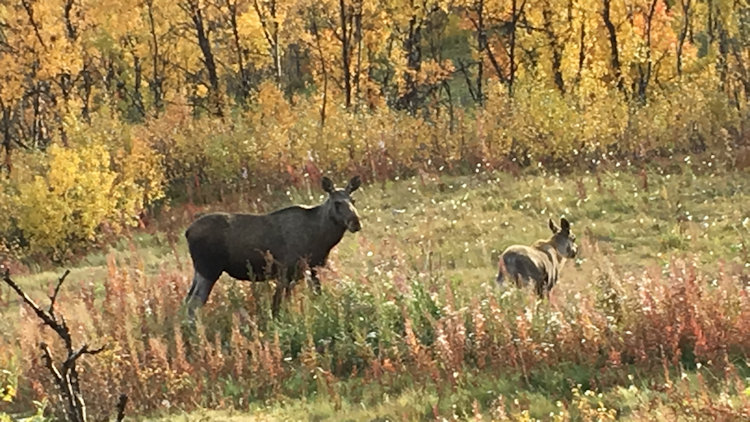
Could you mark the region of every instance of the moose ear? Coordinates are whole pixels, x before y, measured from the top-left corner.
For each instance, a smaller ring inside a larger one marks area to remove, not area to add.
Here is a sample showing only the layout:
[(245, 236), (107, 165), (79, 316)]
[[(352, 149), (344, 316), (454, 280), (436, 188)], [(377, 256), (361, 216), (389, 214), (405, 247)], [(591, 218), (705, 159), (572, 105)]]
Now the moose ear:
[(570, 225), (569, 221), (565, 218), (561, 218), (561, 230), (566, 233), (569, 233), (570, 231)]
[(554, 234), (555, 234), (560, 230), (555, 224), (550, 217), (549, 222), (549, 227), (553, 233)]
[(349, 182), (346, 188), (347, 192), (351, 193), (355, 191), (360, 187), (361, 183), (361, 178), (357, 175), (352, 178)]
[(325, 192), (329, 193), (329, 194), (334, 192), (334, 185), (333, 181), (329, 178), (325, 176), (322, 179), (322, 187)]

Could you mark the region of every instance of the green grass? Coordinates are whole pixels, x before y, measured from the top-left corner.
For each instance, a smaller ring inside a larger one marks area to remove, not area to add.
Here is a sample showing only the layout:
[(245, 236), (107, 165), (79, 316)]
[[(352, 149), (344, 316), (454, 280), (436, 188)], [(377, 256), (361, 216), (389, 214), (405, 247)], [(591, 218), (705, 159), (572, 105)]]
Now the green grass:
[[(647, 191), (642, 188), (640, 175), (624, 172), (610, 172), (597, 175), (530, 175), (517, 179), (503, 173), (458, 177), (444, 177), (423, 182), (417, 179), (365, 186), (354, 194), (364, 227), (363, 231), (355, 235), (347, 234), (334, 251), (343, 261), (356, 248), (393, 244), (394, 248), (407, 252), (406, 261), (416, 269), (440, 263), (449, 276), (492, 279), (497, 257), (505, 247), (515, 243), (529, 244), (537, 239), (548, 237), (547, 219), (565, 216), (570, 220), (579, 239), (587, 238), (598, 243), (617, 262), (634, 268), (667, 263), (672, 255), (689, 255), (706, 265), (721, 260), (736, 264), (745, 264), (750, 254), (750, 172), (721, 173), (699, 176), (649, 173)], [(82, 258), (72, 270), (72, 277), (99, 276), (105, 267), (107, 256), (127, 263), (134, 254), (152, 271), (175, 259), (163, 234), (136, 233), (110, 247)], [(325, 198), (319, 188), (313, 187), (305, 190), (289, 189), (270, 197), (271, 209), (294, 203), (316, 204)], [(32, 289), (57, 278), (66, 265), (16, 277), (23, 287)], [(178, 230), (177, 250), (184, 265), (190, 267), (182, 230)], [(586, 263), (586, 254), (583, 250), (578, 264)]]
[[(252, 404), (240, 411), (232, 409), (217, 410), (203, 409), (186, 413), (180, 412), (142, 419), (155, 422), (188, 422), (211, 421), (244, 422), (269, 421), (329, 421), (356, 422), (438, 420), (496, 420), (497, 409), (502, 408), (508, 416), (516, 420), (551, 420), (555, 417), (572, 416), (574, 420), (588, 420), (577, 407), (583, 403), (614, 412), (619, 420), (630, 421), (644, 420), (639, 410), (646, 405), (652, 406), (649, 419), (660, 416), (664, 417), (688, 403), (671, 403), (674, 399), (663, 387), (663, 382), (632, 376), (627, 384), (600, 391), (592, 391), (576, 382), (576, 378), (591, 374), (584, 368), (569, 368), (575, 371), (567, 371), (563, 368), (551, 368), (546, 374), (551, 378), (566, 380), (562, 383), (527, 385), (520, 379), (510, 377), (502, 379), (487, 377), (470, 377), (462, 381), (461, 388), (450, 393), (440, 392), (433, 386), (409, 388), (394, 394), (385, 393), (356, 399), (335, 399), (325, 395), (295, 400), (282, 398), (265, 404)], [(688, 372), (670, 380), (672, 390), (680, 390), (684, 397), (698, 396), (704, 394), (717, 402), (727, 403), (736, 407), (750, 394), (750, 390), (723, 393), (720, 399), (718, 392), (707, 390), (699, 380), (699, 372)]]

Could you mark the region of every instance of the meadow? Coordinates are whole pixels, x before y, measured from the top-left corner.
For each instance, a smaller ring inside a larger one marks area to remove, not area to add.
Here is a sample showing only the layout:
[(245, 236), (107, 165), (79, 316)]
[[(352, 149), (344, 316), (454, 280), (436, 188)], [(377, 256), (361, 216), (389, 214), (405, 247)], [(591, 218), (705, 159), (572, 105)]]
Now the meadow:
[[(366, 185), (354, 194), (364, 230), (346, 236), (332, 252), (327, 268), (320, 273), (324, 293), (315, 297), (302, 282), (283, 305), (279, 320), (270, 318), (271, 284), (239, 282), (222, 275), (195, 326), (186, 323), (181, 306), (192, 272), (182, 232), (196, 211), (222, 209), (261, 212), (292, 203), (316, 204), (324, 197), (320, 187), (306, 183), (301, 189), (280, 186), (252, 199), (239, 197), (204, 208), (174, 207), (147, 230), (132, 231), (106, 253), (90, 253), (73, 268), (58, 303), (79, 341), (108, 347), (104, 353), (81, 360), (89, 414), (95, 421), (108, 418), (120, 391), (130, 395), (129, 416), (147, 420), (352, 420), (737, 420), (750, 418), (750, 250), (750, 172), (725, 168), (710, 157), (692, 156), (634, 168), (623, 164), (593, 173), (581, 171), (559, 174), (532, 167), (514, 175), (497, 171), (462, 175), (430, 175)], [(0, 290), (0, 378), (7, 396), (0, 410), (12, 415), (55, 414), (56, 399), (47, 371), (39, 361), (38, 342), (56, 343), (4, 285)], [(581, 249), (579, 257), (567, 263), (549, 302), (538, 301), (532, 291), (494, 285), (498, 257), (506, 246), (548, 237), (547, 219), (569, 218)], [(39, 301), (52, 290), (62, 268), (19, 268), (15, 279)]]

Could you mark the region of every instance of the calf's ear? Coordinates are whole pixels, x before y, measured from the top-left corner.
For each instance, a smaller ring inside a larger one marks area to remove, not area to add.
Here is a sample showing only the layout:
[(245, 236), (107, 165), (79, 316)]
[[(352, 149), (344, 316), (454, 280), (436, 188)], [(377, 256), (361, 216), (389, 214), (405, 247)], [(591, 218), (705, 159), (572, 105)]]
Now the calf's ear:
[(548, 222), (550, 230), (555, 234), (560, 230), (555, 224), (552, 220), (551, 217)]
[(570, 224), (566, 218), (561, 218), (561, 228), (563, 232), (570, 232)]
[(361, 184), (361, 180), (359, 176), (357, 175), (352, 178), (349, 182), (346, 188), (347, 192), (351, 193), (355, 191), (359, 188)]
[(324, 191), (330, 194), (330, 193), (334, 192), (334, 185), (333, 181), (329, 178), (325, 176), (322, 179), (322, 187)]

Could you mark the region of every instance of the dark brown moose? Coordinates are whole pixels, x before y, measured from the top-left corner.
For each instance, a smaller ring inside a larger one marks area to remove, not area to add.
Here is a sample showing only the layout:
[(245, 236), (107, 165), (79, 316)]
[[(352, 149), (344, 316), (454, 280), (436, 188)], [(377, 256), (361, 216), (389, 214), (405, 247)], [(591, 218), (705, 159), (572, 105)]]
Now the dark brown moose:
[(517, 287), (527, 286), (530, 282), (534, 282), (536, 292), (540, 298), (549, 298), (549, 292), (556, 283), (563, 265), (566, 258), (574, 258), (578, 252), (578, 248), (575, 243), (575, 236), (570, 230), (570, 223), (563, 217), (559, 229), (550, 218), (549, 226), (553, 234), (549, 240), (538, 240), (532, 246), (516, 245), (509, 246), (503, 253), (499, 261), (499, 270), (496, 283), (502, 285), (507, 276), (513, 281)]
[(194, 267), (194, 278), (186, 299), (189, 315), (193, 317), (195, 308), (205, 303), (216, 281), (223, 271), (235, 279), (257, 281), (276, 279), (277, 283), (272, 306), (272, 315), (277, 316), (283, 292), (288, 294), (292, 282), (303, 278), (305, 269), (310, 268), (313, 288), (319, 293), (320, 283), (316, 274), (316, 267), (323, 266), (331, 249), (341, 240), (346, 230), (353, 232), (361, 231), (361, 223), (351, 195), (361, 184), (360, 176), (354, 176), (344, 189), (337, 189), (328, 177), (322, 178), (322, 188), (329, 195), (326, 201), (316, 207), (292, 206), (263, 215), (219, 213), (205, 214), (193, 222), (185, 233)]

